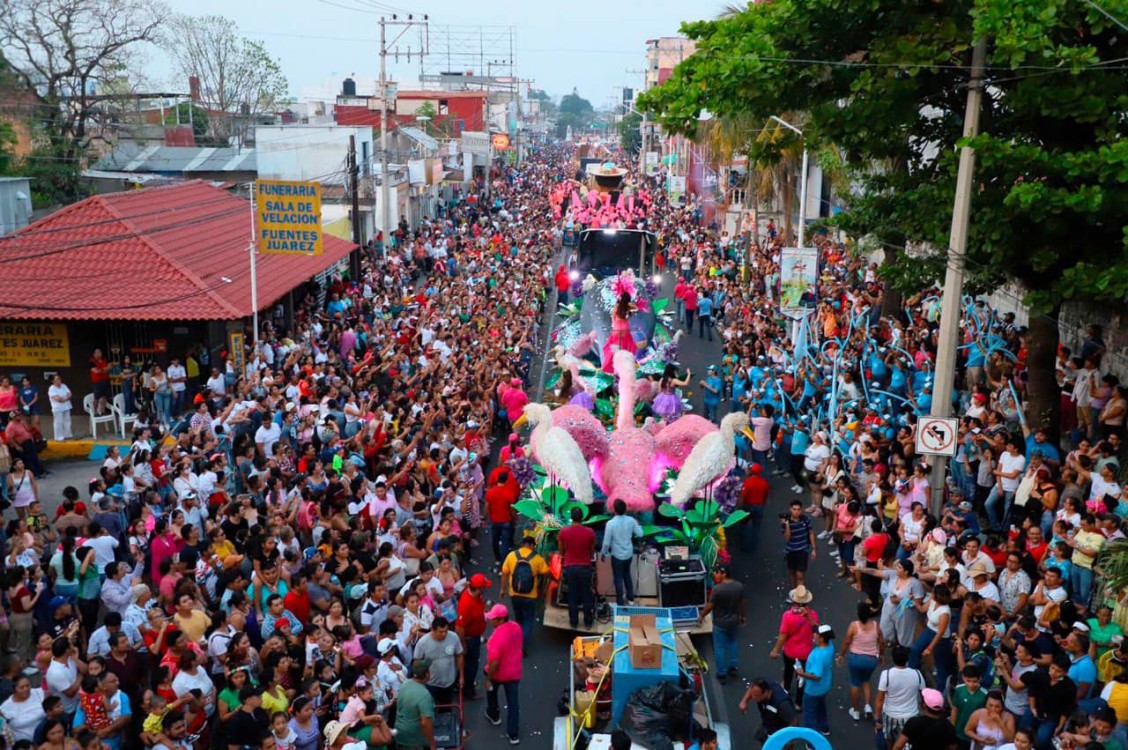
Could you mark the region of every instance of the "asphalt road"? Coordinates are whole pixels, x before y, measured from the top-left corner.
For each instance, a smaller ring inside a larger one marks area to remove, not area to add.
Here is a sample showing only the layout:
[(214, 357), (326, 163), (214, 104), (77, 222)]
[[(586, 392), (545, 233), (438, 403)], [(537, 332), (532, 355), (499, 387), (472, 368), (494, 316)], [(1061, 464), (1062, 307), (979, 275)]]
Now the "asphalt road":
[[(742, 716), (737, 707), (748, 679), (758, 676), (781, 680), (782, 663), (769, 658), (788, 589), (783, 557), (783, 543), (774, 520), (794, 495), (789, 491), (790, 480), (771, 477), (772, 491), (757, 554), (749, 555), (738, 550), (733, 552), (733, 576), (745, 584), (748, 607), (748, 625), (741, 630), (740, 680), (730, 680), (723, 686), (712, 680), (710, 695), (723, 697), (723, 705), (713, 706), (719, 720), (729, 722), (734, 749), (756, 745), (749, 740), (760, 724), (754, 708)], [(540, 750), (552, 749), (552, 729), (559, 699), (568, 686), (568, 651), (572, 633), (537, 627), (526, 662), (520, 694), (522, 746)], [(806, 580), (815, 597), (812, 608), (842, 636), (851, 620), (859, 595), (834, 576), (833, 559), (828, 556), (830, 546), (820, 540), (819, 553)], [(872, 724), (853, 722), (845, 712), (849, 708), (845, 668), (837, 668), (830, 700), (831, 743), (837, 748), (872, 747)], [(51, 475), (39, 483), (46, 512), (52, 515), (61, 498), (62, 487), (73, 484), (85, 498), (87, 481), (98, 473), (94, 462), (69, 462), (50, 463)], [(465, 705), (466, 724), (471, 733), (466, 747), (486, 749), (506, 745), (504, 726), (494, 727), (483, 718), (485, 700), (481, 697)], [(679, 342), (681, 363), (694, 371), (694, 384), (709, 364), (719, 362), (721, 346), (718, 334), (712, 343), (699, 338), (696, 331)], [(695, 645), (712, 663), (712, 643), (708, 636), (696, 636)], [(483, 561), (490, 561), (489, 538), (484, 537), (477, 557)], [(692, 387), (695, 410), (701, 411), (700, 388)], [(664, 284), (668, 294), (674, 280), (668, 274)], [(490, 599), (497, 599), (497, 584), (489, 591)], [(482, 569), (486, 573), (497, 579), (490, 570)]]

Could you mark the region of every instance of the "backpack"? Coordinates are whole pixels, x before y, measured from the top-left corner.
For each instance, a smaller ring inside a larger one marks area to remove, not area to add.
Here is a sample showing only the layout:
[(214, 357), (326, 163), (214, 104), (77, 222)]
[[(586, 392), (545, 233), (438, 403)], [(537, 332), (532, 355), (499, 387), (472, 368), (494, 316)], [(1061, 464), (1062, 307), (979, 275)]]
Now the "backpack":
[(532, 554), (523, 557), (518, 553), (515, 567), (511, 577), (511, 589), (513, 594), (528, 595), (532, 593), (535, 587), (535, 575), (530, 561)]

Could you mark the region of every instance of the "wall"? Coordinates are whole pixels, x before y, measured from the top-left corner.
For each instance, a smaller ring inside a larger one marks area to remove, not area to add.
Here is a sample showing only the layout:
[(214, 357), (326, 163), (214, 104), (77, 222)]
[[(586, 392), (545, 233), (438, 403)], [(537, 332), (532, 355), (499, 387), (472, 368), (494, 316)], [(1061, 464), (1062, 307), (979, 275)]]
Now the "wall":
[(358, 160), (367, 143), (368, 154), (375, 153), (372, 128), (368, 127), (351, 127), (331, 125), (289, 125), (285, 126), (257, 126), (255, 133), (258, 174), (261, 179), (292, 180), (314, 180), (329, 184), (343, 184), (347, 178), (344, 168), (350, 134), (356, 137)]
[[(1128, 306), (1104, 304), (1100, 305), (1077, 302), (1065, 304), (1058, 320), (1061, 343), (1070, 348), (1073, 353), (1078, 353), (1085, 338), (1086, 327), (1091, 324), (1102, 325), (1103, 335), (1108, 351), (1102, 363), (1102, 370), (1115, 373), (1122, 379), (1128, 378)], [(1014, 312), (1016, 325), (1028, 325), (1030, 312), (1021, 301), (1024, 294), (1023, 287), (1012, 283), (988, 296), (986, 301), (1002, 313)]]

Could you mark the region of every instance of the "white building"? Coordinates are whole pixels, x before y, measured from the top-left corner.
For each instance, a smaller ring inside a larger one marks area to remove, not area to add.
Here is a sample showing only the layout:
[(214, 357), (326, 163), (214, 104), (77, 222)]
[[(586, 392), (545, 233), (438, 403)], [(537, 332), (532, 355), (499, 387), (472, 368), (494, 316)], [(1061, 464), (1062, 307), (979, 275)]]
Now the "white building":
[(353, 126), (292, 124), (286, 125), (258, 126), (255, 132), (258, 174), (260, 179), (316, 181), (326, 185), (345, 185), (348, 176), (345, 169), (350, 136), (355, 137), (357, 157), (362, 181), (372, 173), (371, 166), (375, 152), (373, 130), (370, 126)]

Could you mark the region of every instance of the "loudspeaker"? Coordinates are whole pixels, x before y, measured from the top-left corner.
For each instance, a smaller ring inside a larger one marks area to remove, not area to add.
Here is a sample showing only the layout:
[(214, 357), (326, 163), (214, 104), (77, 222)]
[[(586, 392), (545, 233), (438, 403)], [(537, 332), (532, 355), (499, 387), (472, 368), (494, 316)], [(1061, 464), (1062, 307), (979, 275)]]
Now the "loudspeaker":
[(659, 581), (659, 602), (662, 607), (704, 606), (707, 600), (705, 570), (703, 563), (698, 558), (688, 560), (664, 560), (659, 563), (658, 577)]

